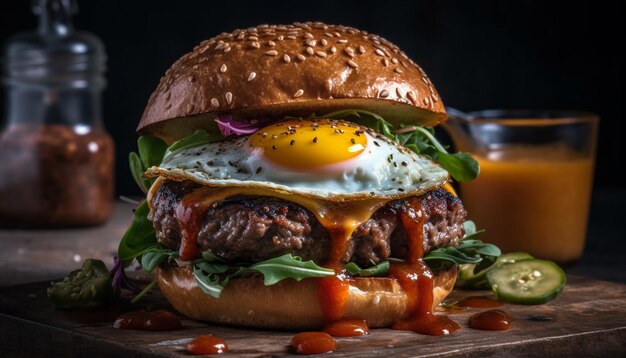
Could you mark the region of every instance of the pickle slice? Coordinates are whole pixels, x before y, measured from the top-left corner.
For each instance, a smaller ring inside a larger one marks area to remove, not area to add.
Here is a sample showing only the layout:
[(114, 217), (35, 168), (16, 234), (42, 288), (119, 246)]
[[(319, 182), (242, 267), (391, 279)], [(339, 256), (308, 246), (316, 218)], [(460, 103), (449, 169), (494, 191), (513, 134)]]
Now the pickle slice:
[(491, 270), (506, 264), (524, 260), (533, 259), (533, 256), (525, 252), (511, 252), (500, 255), (497, 259), (495, 263), (485, 269), (478, 272), (474, 273), (475, 264), (468, 264), (460, 265), (459, 273), (457, 282), (457, 286), (465, 288), (487, 289), (491, 288), (487, 279), (487, 273)]
[(565, 274), (561, 268), (553, 262), (549, 261), (534, 259), (529, 259), (506, 264), (489, 271), (487, 274), (488, 281), (497, 298), (503, 302), (528, 305), (541, 304), (549, 301), (555, 298), (563, 289), (566, 282), (566, 278)]

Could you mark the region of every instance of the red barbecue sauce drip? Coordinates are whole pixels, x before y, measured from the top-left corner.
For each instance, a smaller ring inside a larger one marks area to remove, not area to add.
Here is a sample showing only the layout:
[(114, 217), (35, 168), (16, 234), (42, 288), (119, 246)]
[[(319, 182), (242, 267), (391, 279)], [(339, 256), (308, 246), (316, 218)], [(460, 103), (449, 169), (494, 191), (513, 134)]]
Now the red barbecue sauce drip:
[(346, 319), (344, 320), (337, 321), (329, 324), (324, 327), (323, 331), (334, 337), (351, 337), (365, 335), (369, 334), (369, 328), (365, 320), (358, 320)]
[(458, 324), (444, 316), (440, 316), (432, 314), (434, 275), (421, 258), (423, 257), (423, 229), (426, 218), (422, 210), (421, 201), (417, 198), (411, 198), (405, 210), (400, 213), (400, 218), (407, 237), (408, 252), (404, 263), (393, 263), (390, 268), (389, 276), (397, 279), (408, 296), (409, 318), (395, 322), (392, 326), (393, 329), (402, 330), (409, 330), (421, 334), (438, 336), (451, 334), (460, 328)]
[(114, 328), (135, 330), (156, 331), (166, 331), (177, 330), (182, 328), (181, 320), (177, 316), (170, 312), (163, 310), (157, 310), (155, 311), (135, 311), (124, 314), (118, 317), (114, 323)]
[(191, 354), (197, 355), (201, 355), (214, 354), (224, 353), (228, 351), (228, 347), (224, 340), (218, 337), (212, 336), (199, 336), (187, 344), (187, 352)]
[(201, 190), (196, 190), (184, 196), (175, 209), (176, 218), (181, 229), (181, 245), (179, 251), (179, 255), (182, 260), (188, 261), (196, 258), (199, 254), (199, 249), (197, 243), (197, 236), (209, 207), (200, 204), (203, 193)]
[(456, 306), (462, 307), (481, 308), (488, 308), (499, 307), (503, 305), (501, 302), (492, 297), (488, 296), (470, 296), (456, 303)]
[(325, 267), (333, 269), (337, 274), (333, 276), (318, 279), (318, 289), (321, 306), (324, 317), (327, 322), (334, 322), (339, 320), (343, 317), (348, 298), (350, 283), (343, 274), (344, 267), (343, 263), (343, 259), (347, 250), (348, 241), (346, 239), (346, 229), (335, 221), (324, 225), (328, 230), (331, 237), (331, 251)]
[(485, 330), (496, 330), (494, 331), (508, 330), (511, 325), (511, 318), (509, 314), (501, 310), (490, 310), (478, 313), (471, 316), (469, 320), (469, 326), (474, 329)]
[(319, 354), (333, 352), (336, 348), (336, 342), (328, 333), (322, 332), (303, 332), (294, 336), (291, 341), (291, 346), (296, 353), (305, 355), (312, 354)]

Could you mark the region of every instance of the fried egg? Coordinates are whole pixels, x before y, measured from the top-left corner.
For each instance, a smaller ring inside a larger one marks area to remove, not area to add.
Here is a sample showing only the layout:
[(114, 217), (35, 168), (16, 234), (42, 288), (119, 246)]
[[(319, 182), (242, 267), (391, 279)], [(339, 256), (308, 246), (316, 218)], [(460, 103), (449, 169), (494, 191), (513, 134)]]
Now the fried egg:
[(192, 180), (207, 186), (220, 187), (241, 187), (265, 189), (301, 195), (307, 197), (344, 201), (367, 197), (390, 198), (421, 194), (442, 185), (448, 180), (449, 173), (428, 158), (420, 156), (372, 130), (349, 122), (332, 120), (293, 120), (270, 125), (249, 136), (182, 149), (169, 154), (158, 167), (152, 167), (145, 174), (150, 177), (162, 176), (176, 180)]

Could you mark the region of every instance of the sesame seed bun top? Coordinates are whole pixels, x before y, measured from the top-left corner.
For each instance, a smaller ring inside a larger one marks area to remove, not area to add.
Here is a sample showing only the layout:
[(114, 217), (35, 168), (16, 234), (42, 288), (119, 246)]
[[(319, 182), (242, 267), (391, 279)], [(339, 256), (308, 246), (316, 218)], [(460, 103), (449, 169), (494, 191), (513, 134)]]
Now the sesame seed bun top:
[(202, 128), (210, 132), (217, 130), (213, 119), (220, 113), (231, 113), (234, 118), (281, 118), (288, 115), (305, 116), (343, 109), (363, 109), (376, 112), (392, 123), (416, 124), (430, 126), (438, 124), (446, 119), (445, 109), (436, 90), (423, 70), (392, 43), (375, 35), (349, 27), (329, 25), (317, 22), (288, 25), (263, 25), (221, 34), (200, 44), (182, 57), (167, 71), (149, 100), (137, 129), (138, 133), (155, 135), (169, 142), (191, 134), (195, 129)]

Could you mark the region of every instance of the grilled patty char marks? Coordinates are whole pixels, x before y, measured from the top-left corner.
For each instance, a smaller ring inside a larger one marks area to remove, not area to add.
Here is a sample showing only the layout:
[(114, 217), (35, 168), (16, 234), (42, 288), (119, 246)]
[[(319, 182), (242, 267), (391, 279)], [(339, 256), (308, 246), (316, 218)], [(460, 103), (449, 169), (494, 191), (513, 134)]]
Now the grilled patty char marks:
[[(330, 235), (311, 212), (295, 203), (272, 197), (258, 196), (236, 196), (220, 202), (208, 209), (197, 239), (201, 250), (210, 252), (230, 262), (256, 262), (276, 257), (288, 253), (323, 264), (330, 250)], [(403, 258), (407, 252), (407, 237), (400, 222), (399, 214), (406, 205), (406, 198), (392, 201), (374, 213), (370, 219), (358, 227), (352, 235), (344, 262), (353, 261), (364, 267), (383, 261), (390, 257)], [(422, 210), (427, 220), (424, 226), (424, 253), (439, 247), (456, 246), (463, 235), (463, 223), (467, 214), (460, 200), (442, 189), (438, 189), (421, 196)], [(165, 181), (152, 199), (153, 210), (148, 218), (153, 221), (159, 243), (173, 250), (180, 249), (181, 235), (175, 213), (176, 207), (183, 197), (200, 185), (189, 181), (185, 182)]]

